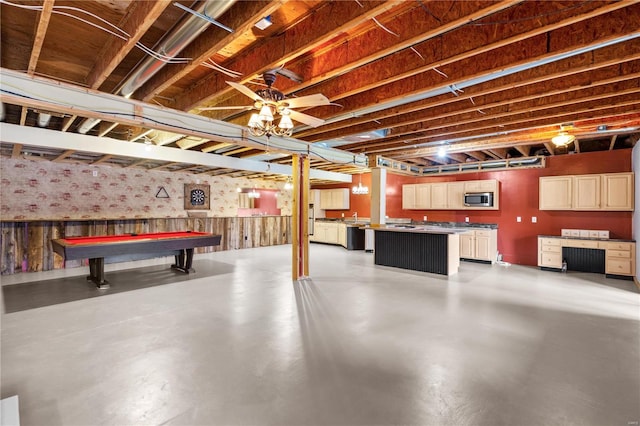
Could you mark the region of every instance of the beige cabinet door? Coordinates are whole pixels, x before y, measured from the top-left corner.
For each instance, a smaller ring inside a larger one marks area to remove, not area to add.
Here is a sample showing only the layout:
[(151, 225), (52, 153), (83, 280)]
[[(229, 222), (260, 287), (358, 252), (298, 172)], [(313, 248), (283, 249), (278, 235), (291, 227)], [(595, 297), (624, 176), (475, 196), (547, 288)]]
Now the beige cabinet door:
[(416, 209), (416, 186), (418, 186), (414, 184), (402, 185), (402, 208), (406, 210), (411, 209)]
[(447, 209), (447, 183), (446, 182), (442, 183), (437, 183), (431, 184), (431, 209)]
[(487, 180), (481, 180), (467, 181), (465, 182), (464, 191), (467, 192), (497, 192), (497, 180), (493, 179), (489, 179)]
[(332, 204), (334, 209), (346, 210), (350, 208), (350, 194), (349, 189), (332, 189)]
[(573, 176), (554, 176), (550, 177), (539, 177), (539, 210), (572, 210), (572, 200), (573, 196), (572, 187)]
[(475, 234), (473, 230), (469, 232), (465, 233), (459, 235), (460, 247), (460, 257), (462, 258), (471, 259), (475, 258)]
[(432, 208), (431, 200), (431, 196), (432, 184), (416, 184), (415, 201), (415, 209), (428, 209)]
[(602, 204), (601, 208), (605, 210), (633, 211), (634, 207), (634, 188), (633, 173), (616, 173), (612, 174), (602, 174)]
[(482, 233), (476, 232), (475, 241), (475, 258), (481, 260), (492, 260), (493, 255), (491, 252), (491, 237)]
[(331, 190), (321, 190), (320, 193), (320, 208), (323, 209), (331, 209), (333, 208), (332, 201), (332, 197)]
[(573, 210), (600, 210), (601, 183), (601, 175), (579, 175), (574, 177), (573, 182)]
[(346, 224), (339, 224), (337, 225), (338, 237), (338, 244), (339, 244), (346, 248), (347, 246), (347, 228)]
[(448, 209), (457, 209), (455, 210), (465, 209), (464, 203), (465, 183), (463, 182), (448, 182), (447, 185), (447, 205)]
[(325, 237), (324, 242), (332, 244), (338, 244), (339, 240), (338, 233), (338, 224), (332, 223), (328, 223), (325, 230)]

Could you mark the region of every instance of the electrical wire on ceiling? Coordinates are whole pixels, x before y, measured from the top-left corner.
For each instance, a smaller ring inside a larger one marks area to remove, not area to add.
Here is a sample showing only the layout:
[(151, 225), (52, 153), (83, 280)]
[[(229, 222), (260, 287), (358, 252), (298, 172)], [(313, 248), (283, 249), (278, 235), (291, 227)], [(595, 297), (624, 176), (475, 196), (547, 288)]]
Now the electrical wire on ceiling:
[(238, 72), (224, 67), (220, 65), (215, 62), (210, 58), (208, 60), (200, 64), (206, 67), (217, 71), (234, 78), (238, 78), (242, 76), (242, 74)]
[[(80, 21), (114, 36), (126, 41), (131, 37), (127, 32), (114, 25), (102, 18), (92, 13), (79, 8), (68, 6), (53, 6), (52, 14), (66, 16)], [(140, 42), (138, 42), (134, 45), (148, 55), (156, 59), (165, 63), (188, 63), (192, 58), (180, 58), (170, 57), (149, 48)], [(96, 19), (119, 32), (116, 32), (74, 14), (60, 11), (61, 10), (68, 10), (83, 13)], [(42, 11), (44, 6), (29, 6), (12, 3), (6, 0), (0, 0), (0, 4), (3, 4), (29, 10), (38, 11)]]

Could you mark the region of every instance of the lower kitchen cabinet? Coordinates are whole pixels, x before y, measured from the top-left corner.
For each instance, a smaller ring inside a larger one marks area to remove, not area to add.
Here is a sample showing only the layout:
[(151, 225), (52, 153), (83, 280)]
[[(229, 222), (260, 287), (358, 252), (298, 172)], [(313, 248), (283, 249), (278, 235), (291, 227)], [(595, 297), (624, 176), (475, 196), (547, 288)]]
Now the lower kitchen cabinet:
[(594, 239), (574, 239), (547, 237), (538, 237), (538, 266), (542, 268), (561, 269), (565, 260), (569, 270), (604, 273), (608, 275), (631, 277), (635, 276), (635, 242), (606, 241)]
[(357, 226), (351, 226), (345, 223), (339, 222), (314, 221), (314, 232), (309, 239), (312, 242), (340, 245), (350, 250), (364, 250), (364, 230)]
[(460, 259), (475, 260), (494, 263), (497, 251), (497, 230), (493, 229), (472, 229), (465, 233), (460, 234)]

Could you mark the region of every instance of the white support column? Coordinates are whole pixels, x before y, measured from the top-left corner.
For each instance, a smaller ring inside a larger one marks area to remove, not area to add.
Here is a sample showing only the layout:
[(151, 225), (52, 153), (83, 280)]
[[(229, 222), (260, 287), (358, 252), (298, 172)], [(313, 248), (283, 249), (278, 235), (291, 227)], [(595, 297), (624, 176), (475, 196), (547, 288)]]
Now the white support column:
[(387, 222), (385, 221), (386, 213), (386, 169), (380, 168), (373, 168), (371, 171), (371, 197), (370, 218), (372, 226), (383, 225)]

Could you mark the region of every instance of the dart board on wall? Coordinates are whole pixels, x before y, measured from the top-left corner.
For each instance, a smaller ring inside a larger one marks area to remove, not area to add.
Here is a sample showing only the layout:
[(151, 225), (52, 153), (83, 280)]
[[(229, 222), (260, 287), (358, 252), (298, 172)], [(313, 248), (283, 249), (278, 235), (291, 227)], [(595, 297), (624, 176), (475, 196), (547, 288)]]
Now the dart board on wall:
[(184, 210), (210, 210), (210, 190), (209, 185), (199, 184), (184, 184)]

